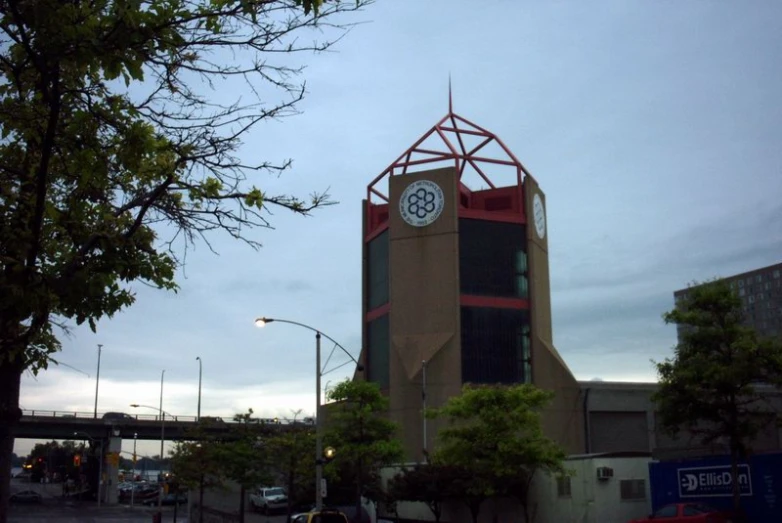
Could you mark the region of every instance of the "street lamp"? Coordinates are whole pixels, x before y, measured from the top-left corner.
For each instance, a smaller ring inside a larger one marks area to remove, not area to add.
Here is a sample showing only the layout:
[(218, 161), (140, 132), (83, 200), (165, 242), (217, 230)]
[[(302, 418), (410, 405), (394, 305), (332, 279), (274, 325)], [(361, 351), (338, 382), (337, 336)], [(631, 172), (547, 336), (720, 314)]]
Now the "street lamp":
[(97, 413), (98, 395), (99, 383), (100, 367), (102, 348), (103, 344), (97, 344), (98, 350), (97, 370), (96, 379), (96, 387), (94, 407), (94, 418), (97, 419)]
[(97, 495), (98, 507), (101, 507), (102, 490), (103, 476), (102, 478), (103, 466), (103, 440), (96, 440), (89, 435), (85, 432), (78, 431), (73, 433), (74, 436), (83, 435), (93, 443), (97, 443), (99, 446), (99, 475), (97, 489)]
[(202, 375), (202, 361), (199, 355), (196, 359), (199, 363), (199, 377), (198, 394), (197, 417), (197, 421), (200, 421), (201, 403), (201, 397)]
[(136, 486), (136, 474), (137, 452), (137, 440), (138, 434), (137, 431), (134, 435), (133, 458), (132, 484), (131, 491), (131, 507), (134, 507), (134, 498)]
[[(158, 410), (161, 421), (160, 462), (161, 469), (159, 473), (162, 477), (162, 470), (164, 455), (165, 427), (165, 416), (166, 414), (162, 407), (163, 403), (163, 390), (165, 370), (162, 370), (161, 375), (160, 398)], [(158, 513), (162, 513), (163, 483), (159, 481)], [(141, 407), (154, 409), (154, 407), (137, 404), (131, 404), (130, 407), (137, 408)]]
[[(323, 373), (321, 366), (321, 336), (325, 337), (344, 352), (356, 365), (358, 371), (362, 371), (363, 367), (344, 347), (331, 337), (319, 330), (305, 324), (293, 321), (273, 318), (260, 317), (255, 320), (255, 325), (260, 328), (264, 327), (267, 324), (274, 322), (286, 323), (301, 327), (309, 330), (315, 332), (316, 344), (316, 410), (315, 414), (316, 432), (316, 448), (315, 452), (316, 474), (315, 486), (316, 498), (316, 510), (321, 510), (322, 506), (322, 491), (321, 487), (322, 479), (323, 456), (322, 439), (322, 417), (320, 413), (321, 401), (321, 380)], [(331, 452), (333, 457), (333, 448)]]

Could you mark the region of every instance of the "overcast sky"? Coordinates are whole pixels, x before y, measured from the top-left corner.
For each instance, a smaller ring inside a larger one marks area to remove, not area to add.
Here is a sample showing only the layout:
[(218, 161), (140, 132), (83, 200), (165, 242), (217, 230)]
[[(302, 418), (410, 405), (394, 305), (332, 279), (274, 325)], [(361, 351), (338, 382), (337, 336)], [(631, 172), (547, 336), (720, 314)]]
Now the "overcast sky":
[[(339, 204), (307, 218), (275, 212), (274, 229), (251, 233), (265, 246), (258, 253), (226, 237), (212, 237), (217, 256), (202, 245), (188, 255), (177, 295), (138, 286), (136, 306), (100, 323), (97, 335), (77, 327), (57, 358), (82, 372), (61, 366), (23, 379), (21, 403), (24, 408), (92, 412), (95, 395), (97, 344), (103, 344), (98, 411), (131, 411), (130, 402), (158, 407), (161, 370), (166, 369), (163, 409), (176, 415), (196, 414), (199, 355), (203, 361), (202, 415), (229, 415), (252, 408), (262, 417), (289, 416), (292, 410), (314, 411), (314, 337), (306, 330), (279, 323), (256, 330), (252, 320), (260, 314), (303, 322), (325, 331), (357, 356), (360, 350), (361, 204), (368, 183), (447, 112), (448, 76), (452, 77), (455, 112), (496, 133), (534, 175), (546, 193), (555, 344), (578, 379), (654, 380), (651, 360), (670, 355), (676, 329), (664, 325), (660, 315), (673, 306), (672, 292), (692, 281), (725, 276), (782, 261), (782, 30), (782, 3), (777, 0), (742, 2), (605, 1), (575, 2), (432, 0), (381, 0), (351, 19), (364, 22), (339, 43), (334, 53), (305, 57), (308, 95), (298, 116), (261, 126), (245, 139), (248, 160), (294, 160), (293, 169), (279, 178), (264, 175), (255, 181), (267, 191), (305, 194), (328, 188)], [(323, 378), (335, 382), (352, 373), (347, 366)], [(32, 442), (19, 439), (16, 452), (27, 452)]]

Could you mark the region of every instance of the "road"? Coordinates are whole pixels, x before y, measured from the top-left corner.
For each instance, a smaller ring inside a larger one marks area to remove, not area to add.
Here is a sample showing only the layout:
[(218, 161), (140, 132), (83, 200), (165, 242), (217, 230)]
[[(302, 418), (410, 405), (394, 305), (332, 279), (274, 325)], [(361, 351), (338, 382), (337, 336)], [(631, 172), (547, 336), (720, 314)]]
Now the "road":
[[(12, 480), (11, 492), (30, 489), (40, 493), (43, 498), (43, 503), (35, 505), (27, 505), (11, 504), (8, 523), (150, 523), (158, 507), (145, 507), (137, 505), (132, 508), (127, 505), (103, 506), (99, 508), (94, 501), (80, 501), (61, 498), (61, 486), (57, 484), (42, 485)], [(245, 523), (286, 523), (286, 515), (276, 515), (268, 516), (257, 513), (247, 512), (245, 516)], [(174, 522), (174, 507), (162, 507), (162, 523)], [(188, 523), (187, 506), (183, 505), (178, 508), (176, 523)]]

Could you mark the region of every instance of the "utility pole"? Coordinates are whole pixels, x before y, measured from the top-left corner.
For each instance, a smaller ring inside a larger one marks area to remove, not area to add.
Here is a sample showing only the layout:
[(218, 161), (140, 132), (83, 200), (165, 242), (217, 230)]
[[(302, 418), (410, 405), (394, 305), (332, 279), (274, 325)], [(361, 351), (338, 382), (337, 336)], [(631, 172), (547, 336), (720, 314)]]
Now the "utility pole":
[(428, 463), (427, 436), (427, 418), (426, 414), (427, 404), (427, 385), (426, 376), (427, 360), (422, 360), (422, 406), (423, 428), (423, 452), (424, 458)]
[(100, 365), (101, 361), (102, 344), (98, 344), (98, 357), (97, 366), (96, 387), (94, 409), (94, 418), (97, 419), (98, 392), (99, 388)]

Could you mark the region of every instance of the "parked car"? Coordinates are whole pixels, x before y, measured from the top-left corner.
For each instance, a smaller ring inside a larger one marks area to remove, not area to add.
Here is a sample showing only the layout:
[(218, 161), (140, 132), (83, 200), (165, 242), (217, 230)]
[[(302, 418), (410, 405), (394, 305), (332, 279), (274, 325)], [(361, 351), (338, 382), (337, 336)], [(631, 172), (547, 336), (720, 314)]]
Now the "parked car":
[[(176, 494), (174, 493), (168, 493), (163, 496), (161, 503), (163, 506), (178, 504), (185, 504), (187, 501), (187, 494), (183, 493)], [(153, 496), (155, 497), (148, 498), (143, 501), (144, 505), (154, 506), (158, 504), (158, 500), (157, 496)]]
[(250, 503), (253, 510), (260, 511), (268, 515), (271, 511), (287, 507), (288, 500), (284, 489), (280, 487), (262, 487), (250, 495)]
[(708, 505), (701, 503), (677, 503), (663, 506), (647, 518), (633, 520), (629, 523), (735, 523), (734, 519), (728, 512), (722, 511)]
[(319, 511), (314, 510), (307, 513), (297, 514), (292, 517), (291, 523), (348, 523), (348, 517), (340, 510), (332, 508), (324, 508)]
[(19, 491), (10, 495), (9, 501), (13, 503), (39, 503), (43, 500), (41, 496), (38, 492), (31, 490), (22, 490), (24, 491)]

